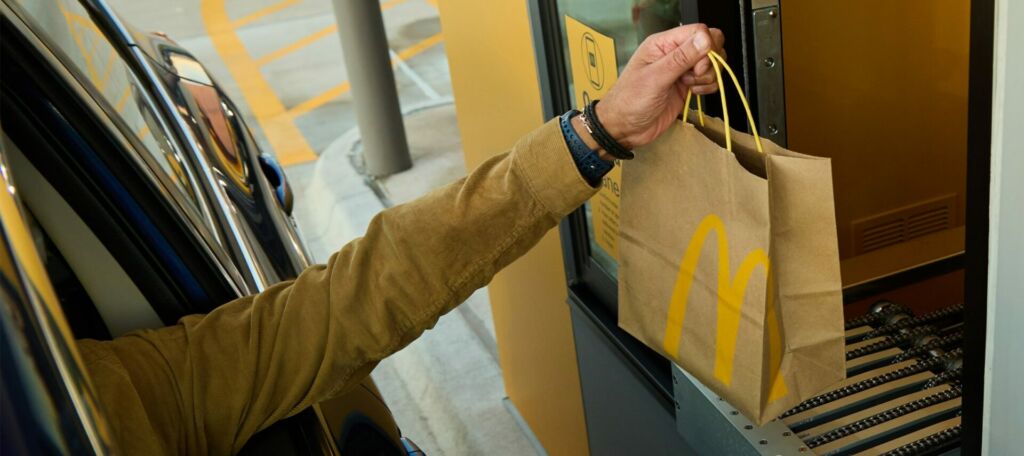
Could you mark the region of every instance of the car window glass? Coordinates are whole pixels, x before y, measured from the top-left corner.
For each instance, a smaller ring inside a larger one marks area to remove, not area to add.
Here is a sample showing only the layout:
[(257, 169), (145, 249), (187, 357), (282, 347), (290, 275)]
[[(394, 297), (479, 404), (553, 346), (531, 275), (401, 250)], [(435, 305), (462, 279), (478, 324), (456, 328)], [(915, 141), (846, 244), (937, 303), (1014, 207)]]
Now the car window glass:
[(135, 74), (80, 4), (73, 0), (21, 0), (22, 10), (28, 13), (28, 21), (34, 23), (37, 33), (43, 33), (48, 46), (58, 48), (69, 60), (65, 64), (78, 70), (114, 110), (152, 159), (148, 161), (158, 169), (152, 170), (162, 174), (185, 198), (198, 213), (202, 213), (196, 189), (186, 170), (186, 166), (182, 155), (159, 120), (155, 105), (142, 88)]

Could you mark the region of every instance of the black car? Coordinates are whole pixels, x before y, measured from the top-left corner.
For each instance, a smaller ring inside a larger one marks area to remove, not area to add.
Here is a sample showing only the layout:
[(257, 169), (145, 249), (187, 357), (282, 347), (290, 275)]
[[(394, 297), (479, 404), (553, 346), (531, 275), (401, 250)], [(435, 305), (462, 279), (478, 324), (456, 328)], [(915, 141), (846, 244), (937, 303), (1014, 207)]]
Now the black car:
[[(310, 263), (290, 214), (292, 198), (284, 173), (271, 156), (260, 151), (237, 108), (194, 57), (165, 36), (140, 32), (124, 24), (102, 0), (1, 0), (0, 41), (0, 172), (4, 189), (0, 191), (0, 278), (0, 323), (2, 388), (0, 444), (4, 454), (110, 453), (109, 432), (75, 349), (75, 338), (109, 339), (133, 330), (171, 325), (184, 315), (208, 312), (219, 305), (295, 276)], [(371, 380), (345, 396), (314, 406), (253, 436), (243, 454), (410, 454), (418, 452), (402, 435)]]

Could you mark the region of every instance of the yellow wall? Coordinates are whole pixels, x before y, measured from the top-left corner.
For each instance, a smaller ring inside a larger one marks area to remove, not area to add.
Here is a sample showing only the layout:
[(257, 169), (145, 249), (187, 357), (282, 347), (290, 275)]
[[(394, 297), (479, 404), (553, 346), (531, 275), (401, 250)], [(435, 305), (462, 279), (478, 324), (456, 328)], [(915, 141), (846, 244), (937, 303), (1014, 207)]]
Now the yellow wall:
[[(497, 276), (489, 288), (494, 317), (499, 354), (507, 393), (550, 455), (586, 455), (588, 451), (577, 367), (558, 234), (554, 229), (529, 253)], [(543, 122), (529, 20), (525, 1), (440, 0), (441, 21), (452, 80), (457, 116), (467, 168), (472, 169), (489, 157), (507, 150), (517, 139)]]
[(855, 245), (856, 223), (947, 196), (953, 196), (952, 227), (963, 226), (966, 153), (968, 47), (970, 0), (865, 0), (855, 1), (787, 0), (782, 3), (782, 20), (788, 148), (804, 153), (832, 157), (840, 254), (845, 259), (860, 254)]

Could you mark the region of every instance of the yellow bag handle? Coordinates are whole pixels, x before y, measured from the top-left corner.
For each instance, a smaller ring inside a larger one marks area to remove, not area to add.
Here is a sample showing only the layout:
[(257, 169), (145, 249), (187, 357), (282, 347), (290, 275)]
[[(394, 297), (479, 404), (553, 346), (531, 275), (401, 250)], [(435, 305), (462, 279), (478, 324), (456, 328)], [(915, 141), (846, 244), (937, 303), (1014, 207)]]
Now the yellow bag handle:
[[(730, 76), (738, 92), (741, 101), (744, 107), (755, 141), (758, 152), (764, 153), (762, 144), (747, 100), (734, 72), (722, 57), (714, 51), (709, 51), (708, 55), (713, 67), (718, 81), (722, 82), (721, 68), (724, 67), (726, 71)], [(731, 135), (728, 110), (724, 91), (724, 87), (719, 86), (719, 90), (723, 111), (723, 117), (725, 128), (726, 149), (732, 152)], [(692, 91), (688, 89), (683, 111), (683, 122), (686, 122), (689, 114), (689, 107), (692, 95)], [(697, 96), (697, 104), (700, 126), (704, 125), (702, 108), (701, 103), (701, 97)]]

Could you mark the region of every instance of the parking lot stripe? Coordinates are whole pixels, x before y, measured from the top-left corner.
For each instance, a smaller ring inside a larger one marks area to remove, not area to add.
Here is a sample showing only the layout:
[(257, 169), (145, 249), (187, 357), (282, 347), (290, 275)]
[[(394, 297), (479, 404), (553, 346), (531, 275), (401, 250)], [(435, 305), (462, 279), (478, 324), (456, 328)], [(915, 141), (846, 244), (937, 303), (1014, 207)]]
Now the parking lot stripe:
[(403, 60), (407, 60), (414, 56), (419, 54), (431, 47), (440, 43), (443, 39), (442, 33), (438, 33), (418, 42), (398, 53), (398, 57)]
[(127, 84), (118, 99), (116, 103), (115, 108), (118, 113), (122, 113), (126, 106), (128, 100), (131, 93), (132, 84)]
[(234, 28), (238, 28), (258, 20), (266, 16), (277, 12), (301, 2), (301, 0), (284, 0), (266, 7), (265, 7), (233, 21), (230, 23)]
[[(316, 156), (303, 135), (293, 122), (291, 116), (264, 77), (235, 30), (240, 20), (232, 22), (228, 17), (224, 0), (202, 0), (200, 7), (203, 21), (215, 50), (220, 55), (257, 121), (279, 162), (284, 166), (315, 160)], [(246, 16), (243, 23), (247, 23), (297, 2), (288, 0)]]
[[(349, 81), (345, 81), (293, 107), (288, 111), (293, 118), (300, 116), (318, 108), (328, 103), (335, 98), (347, 93), (351, 88)], [(439, 43), (443, 40), (442, 34), (438, 33), (421, 41), (398, 53), (397, 54), (398, 59), (392, 59), (392, 65), (396, 65), (400, 61), (405, 61), (423, 52), (433, 46)]]
[(324, 37), (337, 33), (337, 25), (331, 25), (298, 40), (284, 47), (278, 49), (262, 56), (256, 59), (256, 65), (263, 66), (270, 62), (278, 59), (294, 52), (315, 42)]
[(347, 93), (350, 89), (350, 83), (345, 81), (291, 108), (288, 112), (294, 117), (305, 114), (326, 104), (335, 98)]
[(103, 72), (100, 79), (97, 84), (97, 87), (101, 92), (105, 90), (113, 72), (113, 64), (116, 58), (115, 49), (112, 47), (109, 48)]
[[(301, 49), (327, 36), (337, 33), (337, 24), (333, 24), (317, 31), (292, 43), (262, 56), (256, 59), (258, 65), (263, 66), (272, 61), (276, 60)], [(381, 10), (387, 10), (407, 0), (392, 0), (381, 4)]]

